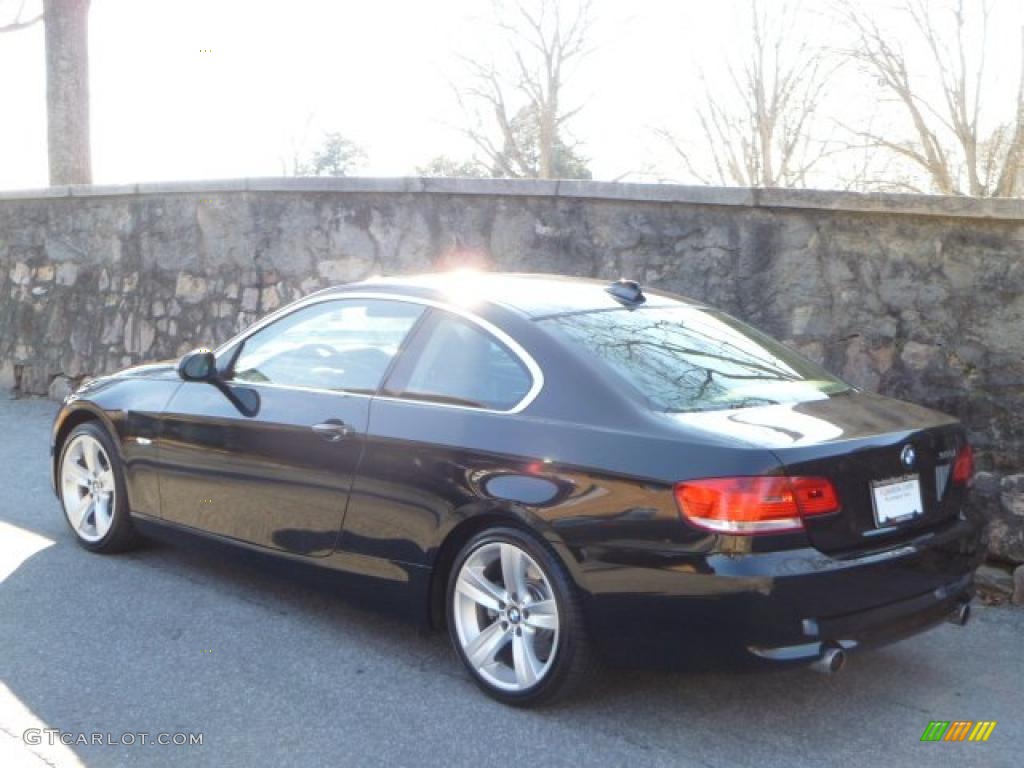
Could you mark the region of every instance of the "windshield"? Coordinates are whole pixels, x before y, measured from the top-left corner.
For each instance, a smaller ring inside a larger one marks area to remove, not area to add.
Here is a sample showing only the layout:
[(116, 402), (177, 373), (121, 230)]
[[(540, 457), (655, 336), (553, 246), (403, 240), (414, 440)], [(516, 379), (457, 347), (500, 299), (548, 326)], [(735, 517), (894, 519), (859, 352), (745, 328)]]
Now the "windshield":
[(655, 410), (679, 412), (727, 409), (821, 399), (852, 389), (816, 364), (740, 321), (717, 311), (690, 307), (649, 308), (614, 310), (552, 316), (537, 321), (557, 335), (596, 356), (641, 393)]

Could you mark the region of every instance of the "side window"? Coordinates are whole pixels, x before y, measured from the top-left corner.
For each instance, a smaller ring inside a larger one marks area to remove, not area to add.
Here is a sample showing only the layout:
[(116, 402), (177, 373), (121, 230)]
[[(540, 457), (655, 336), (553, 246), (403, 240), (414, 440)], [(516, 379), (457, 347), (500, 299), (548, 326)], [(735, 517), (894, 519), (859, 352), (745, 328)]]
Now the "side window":
[(233, 379), (242, 382), (265, 383), (372, 394), (376, 392), (388, 366), (424, 308), (415, 304), (383, 300), (345, 299), (318, 303), (296, 311), (257, 332), (246, 340), (233, 366)]
[(510, 410), (525, 397), (532, 385), (531, 375), (516, 355), (476, 324), (451, 313), (438, 312), (429, 328), (423, 327), (429, 335), (421, 345), (411, 370), (396, 383), (391, 393), (400, 397), (499, 410)]

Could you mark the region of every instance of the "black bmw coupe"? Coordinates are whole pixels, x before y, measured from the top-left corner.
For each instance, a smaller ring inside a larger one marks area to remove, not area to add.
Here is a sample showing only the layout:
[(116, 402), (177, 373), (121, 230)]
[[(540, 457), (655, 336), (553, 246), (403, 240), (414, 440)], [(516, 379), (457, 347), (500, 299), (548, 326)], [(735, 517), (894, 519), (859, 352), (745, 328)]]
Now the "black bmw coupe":
[(273, 313), (214, 351), (198, 350), (173, 363), (140, 366), (90, 381), (65, 401), (51, 432), (54, 486), (74, 536), (88, 550), (113, 553), (131, 545), (138, 532), (185, 531), (269, 553), (346, 583), (363, 598), (395, 607), (428, 626), (446, 626), (458, 655), (482, 690), (506, 703), (533, 704), (565, 692), (599, 659), (703, 666), (719, 660), (765, 665), (811, 663), (835, 672), (850, 651), (908, 636), (946, 620), (965, 623), (981, 553), (980, 524), (966, 504), (974, 460), (958, 421), (929, 409), (859, 391), (758, 331), (708, 306), (623, 280), (613, 283), (550, 276), (454, 273), (373, 280), (320, 291)]

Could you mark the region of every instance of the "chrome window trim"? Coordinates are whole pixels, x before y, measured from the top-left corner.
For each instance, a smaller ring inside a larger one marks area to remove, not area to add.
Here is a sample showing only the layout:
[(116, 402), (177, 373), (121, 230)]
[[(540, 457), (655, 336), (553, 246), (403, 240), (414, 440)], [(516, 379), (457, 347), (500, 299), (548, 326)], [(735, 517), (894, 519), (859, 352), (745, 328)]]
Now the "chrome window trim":
[(350, 397), (354, 396), (452, 409), (499, 414), (518, 414), (530, 405), (540, 393), (544, 384), (543, 371), (531, 355), (511, 336), (493, 324), (465, 308), (432, 299), (384, 292), (353, 291), (311, 296), (272, 313), (219, 346), (214, 353), (219, 362), (222, 353), (241, 343), (271, 324), (309, 306), (330, 301), (360, 299), (396, 301), (426, 306), (454, 314), (468, 320), (499, 341), (514, 354), (526, 368), (531, 378), (531, 385), (525, 396), (512, 408), (505, 410), (437, 402), (429, 400), (360, 393), (263, 382), (243, 382), (248, 386), (325, 393)]

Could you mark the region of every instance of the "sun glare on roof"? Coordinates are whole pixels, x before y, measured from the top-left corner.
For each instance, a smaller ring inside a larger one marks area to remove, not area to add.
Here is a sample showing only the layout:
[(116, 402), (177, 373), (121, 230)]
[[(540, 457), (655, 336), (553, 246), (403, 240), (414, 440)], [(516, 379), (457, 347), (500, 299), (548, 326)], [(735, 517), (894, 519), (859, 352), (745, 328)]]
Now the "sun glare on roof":
[(444, 273), (443, 291), (450, 302), (463, 307), (470, 307), (478, 305), (484, 294), (484, 283), (485, 273), (477, 269), (469, 267), (461, 267)]

